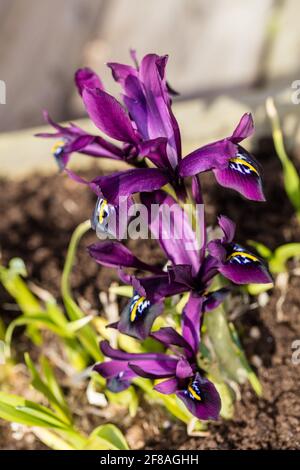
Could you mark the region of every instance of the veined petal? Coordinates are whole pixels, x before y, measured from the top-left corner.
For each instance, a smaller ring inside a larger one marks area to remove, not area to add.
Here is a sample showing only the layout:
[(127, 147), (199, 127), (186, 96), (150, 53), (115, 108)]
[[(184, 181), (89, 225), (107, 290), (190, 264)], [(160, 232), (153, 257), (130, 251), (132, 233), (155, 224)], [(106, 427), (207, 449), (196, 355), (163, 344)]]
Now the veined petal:
[(240, 146), (237, 146), (237, 151), (234, 156), (229, 159), (227, 168), (219, 169), (214, 170), (215, 177), (220, 185), (237, 191), (248, 199), (258, 201), (264, 201), (265, 199), (262, 187), (262, 182), (259, 170), (258, 165), (250, 154), (245, 149)]
[(171, 377), (175, 375), (178, 359), (168, 357), (166, 354), (164, 359), (156, 360), (137, 360), (129, 362), (129, 367), (138, 375), (145, 378), (155, 379)]
[(78, 69), (75, 74), (75, 83), (77, 87), (79, 93), (81, 96), (85, 87), (93, 89), (98, 88), (103, 90), (104, 88), (102, 83), (98, 75), (91, 69), (87, 67), (79, 69)]
[(125, 361), (117, 360), (112, 360), (108, 361), (105, 361), (101, 363), (96, 364), (93, 368), (93, 369), (106, 379), (109, 378), (113, 377), (124, 371), (128, 368), (127, 364)]
[(163, 274), (141, 278), (132, 277), (132, 284), (135, 289), (140, 295), (145, 297), (153, 303), (158, 302), (166, 297), (172, 296), (179, 293), (185, 292), (188, 289), (185, 285), (174, 282), (170, 282), (168, 273), (163, 273)]
[(165, 137), (168, 139), (167, 152), (170, 163), (173, 169), (177, 166), (178, 161), (181, 157), (181, 142), (178, 124), (172, 112), (165, 79), (165, 68), (167, 60), (167, 56), (159, 56), (155, 54), (148, 54), (143, 59), (141, 63), (139, 76), (142, 83), (147, 104), (148, 116), (148, 134), (150, 139), (154, 139), (158, 137)]
[[(182, 318), (182, 336), (191, 347), (195, 356), (198, 352), (200, 340), (200, 332), (203, 313), (203, 306), (204, 298), (192, 293), (191, 293), (188, 301), (183, 311)], [(186, 352), (189, 354), (189, 351)]]
[(118, 330), (124, 334), (143, 340), (148, 337), (155, 319), (163, 312), (163, 303), (157, 303), (152, 305), (150, 301), (136, 293), (135, 293), (133, 297), (123, 310), (120, 316), (120, 319), (117, 324)]
[(221, 402), (220, 397), (213, 383), (199, 374), (201, 373), (196, 373), (194, 377), (189, 381), (185, 389), (176, 392), (176, 394), (184, 403), (190, 412), (196, 417), (201, 420), (218, 420), (221, 407)]
[(219, 267), (219, 271), (228, 279), (237, 284), (260, 283), (272, 283), (273, 281), (267, 267), (261, 259), (237, 244), (232, 244), (227, 249), (227, 256), (225, 262)]
[(151, 333), (151, 337), (160, 342), (166, 346), (172, 345), (180, 347), (191, 351), (189, 352), (193, 353), (193, 351), (191, 347), (187, 341), (175, 330), (171, 327), (163, 327), (156, 331)]
[(186, 358), (183, 357), (179, 359), (179, 360), (176, 367), (176, 377), (180, 380), (185, 379), (192, 376), (193, 374), (193, 370)]
[(83, 99), (87, 112), (94, 123), (97, 127), (109, 136), (117, 140), (137, 144), (137, 139), (130, 120), (124, 109), (118, 101), (112, 96), (98, 88), (94, 89), (84, 88), (82, 94)]
[(230, 138), (231, 142), (238, 143), (247, 138), (251, 136), (254, 132), (254, 127), (253, 118), (251, 114), (252, 113), (245, 113), (242, 117), (239, 123)]
[(135, 193), (142, 192), (151, 192), (162, 187), (163, 186), (168, 183), (168, 174), (156, 168), (147, 168), (145, 169), (131, 169), (115, 173), (105, 176), (101, 176), (96, 178), (89, 183), (91, 187), (97, 194), (97, 191), (105, 196), (108, 202), (114, 205), (118, 204), (119, 197), (125, 196), (130, 196)]
[(178, 382), (177, 378), (170, 378), (172, 379), (168, 379), (159, 383), (154, 386), (154, 390), (158, 391), (159, 393), (166, 394), (171, 394), (175, 393), (178, 389)]
[(236, 228), (236, 224), (229, 218), (226, 216), (222, 215), (218, 217), (218, 223), (224, 234), (224, 238), (222, 239), (222, 243), (224, 242), (228, 243), (232, 242), (234, 237)]
[(235, 156), (236, 150), (236, 146), (227, 139), (224, 139), (197, 149), (185, 157), (179, 164), (179, 174), (183, 177), (191, 176), (217, 168), (223, 169), (227, 167), (229, 158)]
[(88, 251), (91, 257), (98, 263), (105, 266), (114, 267), (128, 267), (153, 272), (159, 273), (162, 271), (155, 266), (152, 266), (144, 262), (139, 259), (126, 247), (121, 243), (117, 241), (104, 241), (99, 243), (93, 244), (88, 247)]
[[(192, 229), (189, 219), (186, 213), (174, 199), (162, 191), (158, 191), (148, 195), (143, 193), (141, 197), (143, 203), (147, 206), (149, 215), (151, 213), (151, 219), (147, 221), (152, 234), (158, 241), (168, 257), (174, 265), (191, 265), (193, 274), (198, 272), (200, 265), (199, 249), (195, 233)], [(158, 210), (153, 214), (155, 203)]]
[(128, 366), (127, 362), (121, 361), (113, 360), (100, 363), (95, 365), (93, 369), (94, 370), (107, 380), (107, 388), (111, 391), (115, 393), (120, 392), (126, 389), (130, 386), (132, 380), (136, 375)]
[(173, 362), (177, 358), (172, 358), (166, 354), (158, 353), (128, 353), (124, 351), (112, 348), (107, 340), (100, 341), (100, 348), (102, 352), (105, 356), (118, 361), (129, 361), (134, 362), (137, 360), (141, 360), (145, 361), (150, 360), (159, 361), (163, 361), (171, 359)]
[(125, 91), (125, 83), (126, 79), (130, 76), (135, 76), (139, 75), (137, 69), (131, 66), (123, 64), (111, 62), (110, 62), (106, 64), (111, 70), (112, 71), (112, 75), (115, 81), (119, 83)]

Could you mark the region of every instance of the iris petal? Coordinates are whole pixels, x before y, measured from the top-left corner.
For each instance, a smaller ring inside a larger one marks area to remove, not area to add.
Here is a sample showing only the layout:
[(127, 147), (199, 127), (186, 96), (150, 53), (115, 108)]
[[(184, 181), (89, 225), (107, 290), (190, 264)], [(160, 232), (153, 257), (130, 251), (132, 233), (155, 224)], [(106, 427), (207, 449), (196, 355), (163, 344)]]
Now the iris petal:
[(228, 279), (237, 284), (260, 283), (272, 283), (272, 278), (267, 267), (260, 258), (246, 250), (246, 249), (236, 244), (230, 244), (227, 250), (227, 256), (225, 262), (220, 266), (219, 271)]
[(215, 169), (214, 172), (216, 178), (219, 184), (225, 187), (233, 189), (237, 191), (250, 200), (260, 201), (264, 201), (265, 199), (262, 188), (262, 182), (257, 163), (255, 161), (247, 151), (238, 145), (236, 155), (229, 159), (227, 168), (223, 169)]
[(220, 397), (213, 383), (203, 377), (197, 372), (194, 377), (187, 383), (186, 388), (177, 392), (177, 396), (182, 400), (190, 412), (199, 419), (204, 420), (216, 420), (218, 419), (221, 407), (221, 402)]
[(163, 311), (163, 303), (158, 303), (151, 305), (150, 301), (136, 293), (135, 294), (122, 312), (118, 324), (118, 330), (125, 334), (142, 340), (146, 338), (149, 334), (154, 321)]

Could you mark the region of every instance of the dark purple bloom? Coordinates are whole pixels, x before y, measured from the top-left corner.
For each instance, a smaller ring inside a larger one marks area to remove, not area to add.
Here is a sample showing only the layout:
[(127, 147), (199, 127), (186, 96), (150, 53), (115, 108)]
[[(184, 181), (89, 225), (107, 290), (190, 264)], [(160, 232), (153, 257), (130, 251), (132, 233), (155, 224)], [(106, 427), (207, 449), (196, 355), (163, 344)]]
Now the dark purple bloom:
[(166, 154), (171, 168), (175, 169), (181, 157), (181, 139), (178, 124), (173, 114), (171, 107), (171, 102), (165, 76), (165, 72), (168, 56), (159, 56), (156, 54), (148, 54), (142, 60), (138, 68), (126, 65), (115, 63), (108, 64), (112, 71), (114, 79), (119, 82), (123, 89), (123, 99), (131, 117), (136, 125), (137, 130), (143, 141), (152, 141), (158, 138), (164, 138), (166, 143)]
[(72, 123), (67, 127), (65, 127), (53, 121), (47, 112), (44, 112), (45, 120), (55, 129), (55, 133), (40, 133), (35, 135), (40, 137), (57, 139), (52, 148), (52, 153), (58, 165), (60, 170), (63, 170), (66, 166), (73, 152), (78, 152), (89, 156), (107, 158), (118, 160), (122, 160), (124, 153), (120, 148), (99, 136), (90, 135), (76, 125)]
[(104, 176), (97, 177), (90, 181), (86, 180), (70, 170), (65, 169), (69, 176), (75, 181), (88, 186), (98, 197), (92, 218), (92, 227), (96, 230), (98, 229), (103, 232), (109, 231), (114, 238), (119, 238), (121, 230), (120, 226), (118, 225), (120, 221), (118, 217), (119, 209), (119, 205), (122, 204), (123, 211), (126, 212), (132, 201), (132, 195), (141, 192), (151, 192), (167, 184), (168, 180), (167, 173), (156, 168), (137, 168), (114, 173)]
[(260, 283), (273, 283), (272, 278), (267, 267), (259, 257), (233, 241), (235, 230), (235, 224), (228, 218), (224, 216), (219, 216), (219, 223), (224, 235), (222, 239), (211, 241), (208, 245), (208, 249), (210, 253), (218, 262), (218, 271), (228, 279), (237, 284)]
[[(122, 312), (119, 321), (116, 325), (121, 332), (144, 340), (150, 332), (154, 320), (162, 311), (162, 303), (165, 298), (185, 292), (191, 292), (190, 298), (185, 308), (189, 318), (198, 318), (197, 334), (200, 335), (200, 323), (204, 312), (216, 308), (224, 299), (228, 293), (228, 289), (222, 289), (208, 293), (209, 288), (214, 277), (218, 272), (218, 261), (210, 255), (205, 255), (205, 249), (198, 247), (196, 239), (186, 214), (172, 197), (161, 191), (157, 191), (148, 196), (144, 192), (142, 200), (150, 210), (150, 203), (158, 203), (160, 207), (171, 208), (171, 230), (166, 238), (167, 230), (164, 219), (160, 220), (160, 214), (152, 221), (145, 221), (164, 251), (168, 260), (172, 263), (165, 271), (140, 260), (119, 242), (109, 242), (95, 244), (89, 247), (89, 254), (100, 264), (120, 268), (119, 273), (121, 278), (124, 282), (133, 286), (134, 296)], [(152, 273), (150, 276), (140, 277), (124, 273), (123, 268), (132, 268)], [(132, 311), (139, 313), (139, 315), (131, 315)], [(181, 227), (180, 233), (173, 233)], [(207, 243), (204, 238), (203, 243)]]
[(224, 139), (208, 145), (194, 151), (183, 159), (179, 165), (179, 174), (183, 177), (194, 175), (206, 171), (213, 170), (217, 180), (222, 186), (235, 189), (248, 199), (259, 201), (265, 201), (263, 193), (259, 166), (251, 154), (240, 145), (240, 142), (251, 135), (254, 131), (253, 120), (251, 114), (245, 113), (241, 119), (238, 125), (231, 136)]
[(182, 336), (170, 327), (162, 328), (150, 336), (172, 350), (172, 354), (153, 353), (129, 354), (122, 351), (112, 349), (105, 340), (101, 344), (101, 351), (113, 360), (95, 365), (95, 370), (107, 379), (107, 385), (110, 390), (117, 391), (123, 390), (130, 385), (132, 379), (137, 376), (155, 380), (160, 379), (166, 379), (153, 387), (159, 392), (165, 394), (176, 394), (184, 403), (190, 412), (200, 420), (214, 420), (218, 419), (221, 406), (220, 396), (212, 382), (205, 378), (198, 366), (196, 356), (199, 346), (199, 338), (194, 337), (194, 344), (190, 344), (194, 329), (188, 318), (183, 313), (183, 331)]

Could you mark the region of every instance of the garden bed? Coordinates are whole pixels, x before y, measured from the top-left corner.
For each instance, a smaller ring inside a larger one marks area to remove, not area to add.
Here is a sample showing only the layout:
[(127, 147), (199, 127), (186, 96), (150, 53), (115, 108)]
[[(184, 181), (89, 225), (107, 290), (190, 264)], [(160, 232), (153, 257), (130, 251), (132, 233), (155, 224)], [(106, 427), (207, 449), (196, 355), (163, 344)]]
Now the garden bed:
[[(300, 367), (292, 364), (291, 360), (293, 340), (300, 339), (300, 277), (291, 273), (295, 266), (290, 266), (288, 289), (282, 306), (283, 318), (278, 319), (278, 299), (282, 293), (276, 288), (269, 292), (269, 302), (261, 308), (254, 298), (243, 312), (237, 312), (235, 322), (248, 358), (261, 380), (264, 392), (263, 398), (257, 398), (248, 385), (244, 386), (241, 400), (237, 403), (233, 420), (209, 425), (209, 435), (205, 437), (187, 437), (185, 425), (175, 421), (159, 406), (155, 409), (144, 402), (134, 419), (120, 414), (109, 419), (122, 429), (132, 448), (163, 449), (211, 449), (300, 448)], [(95, 200), (90, 191), (78, 185), (63, 175), (49, 176), (33, 175), (25, 180), (17, 182), (5, 180), (1, 181), (1, 193), (3, 212), (0, 222), (2, 261), (4, 265), (13, 257), (22, 257), (27, 267), (29, 280), (38, 286), (45, 288), (58, 298), (60, 278), (69, 240), (74, 228), (91, 214)], [(260, 142), (260, 161), (263, 165), (267, 203), (253, 203), (243, 200), (233, 191), (228, 198), (228, 191), (216, 185), (211, 175), (204, 175), (204, 189), (209, 223), (214, 223), (218, 214), (223, 213), (231, 217), (237, 224), (238, 230), (236, 239), (242, 242), (252, 239), (264, 243), (271, 249), (288, 242), (299, 241), (300, 233), (292, 208), (282, 188), (281, 179), (281, 168), (268, 142)], [(76, 297), (84, 310), (100, 311), (99, 290), (106, 290), (113, 280), (117, 280), (115, 271), (98, 266), (87, 254), (85, 247), (97, 239), (92, 231), (84, 239), (79, 248), (77, 263), (72, 276), (72, 285)], [(68, 400), (73, 401), (80, 412), (77, 418), (83, 429), (87, 431), (104, 422), (104, 417), (93, 414), (84, 393), (67, 387)], [(45, 448), (33, 437), (16, 441), (11, 426), (0, 421), (0, 448)], [(130, 245), (142, 259), (162, 260), (163, 256), (155, 242), (129, 241)], [(9, 296), (1, 289), (0, 296), (1, 310), (7, 323), (18, 314)], [(19, 330), (13, 343), (21, 362), (23, 352), (32, 346)], [(45, 335), (42, 349), (47, 350), (53, 339), (50, 335)], [(23, 385), (16, 383), (16, 393), (20, 393)], [(33, 356), (40, 352), (30, 350)]]

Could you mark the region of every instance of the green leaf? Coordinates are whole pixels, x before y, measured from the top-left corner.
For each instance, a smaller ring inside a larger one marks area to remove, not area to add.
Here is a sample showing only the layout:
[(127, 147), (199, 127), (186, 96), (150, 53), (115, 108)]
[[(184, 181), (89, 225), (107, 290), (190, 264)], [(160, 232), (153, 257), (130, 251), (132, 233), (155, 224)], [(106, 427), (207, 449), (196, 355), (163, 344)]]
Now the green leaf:
[(129, 448), (125, 438), (121, 431), (113, 424), (106, 424), (98, 427), (94, 429), (89, 438), (100, 438), (104, 440), (113, 445), (115, 449), (122, 450), (129, 450)]
[(276, 273), (285, 272), (287, 268), (286, 269), (286, 265), (287, 261), (291, 258), (295, 258), (300, 256), (300, 243), (289, 243), (281, 246), (277, 248), (274, 252), (273, 258), (271, 259), (269, 264), (271, 272)]
[(267, 100), (266, 105), (267, 113), (271, 121), (273, 139), (276, 152), (281, 162), (283, 170), (284, 185), (286, 193), (294, 207), (299, 216), (300, 214), (300, 179), (297, 171), (294, 165), (290, 159), (286, 151), (285, 147), (279, 118), (277, 110), (275, 106), (273, 98), (269, 97)]
[[(71, 238), (63, 271), (61, 283), (61, 289), (63, 301), (67, 312), (71, 321), (76, 321), (85, 317), (84, 313), (81, 310), (74, 300), (72, 296), (70, 285), (70, 275), (75, 261), (76, 251), (79, 243), (84, 234), (91, 228), (90, 221), (85, 221), (76, 228)], [(99, 361), (103, 359), (103, 358), (98, 345), (98, 339), (95, 330), (90, 325), (86, 325), (77, 332), (77, 336), (84, 347), (94, 360)]]
[(26, 352), (25, 357), (25, 361), (28, 368), (31, 374), (32, 378), (32, 384), (35, 389), (42, 393), (49, 403), (53, 408), (62, 421), (64, 421), (67, 425), (71, 425), (71, 416), (68, 408), (65, 401), (61, 390), (55, 378), (52, 370), (49, 363), (45, 358), (42, 360), (43, 366), (43, 370), (48, 380), (47, 382), (43, 381), (40, 374), (31, 360), (29, 355)]
[(22, 397), (2, 392), (0, 392), (0, 418), (11, 422), (15, 422), (29, 426), (37, 426), (62, 429), (67, 429), (66, 424), (59, 419), (55, 414), (45, 407), (25, 399)]
[(76, 447), (75, 447), (68, 442), (57, 434), (57, 433), (48, 429), (39, 427), (33, 427), (32, 430), (36, 437), (48, 447), (53, 450), (76, 450)]

